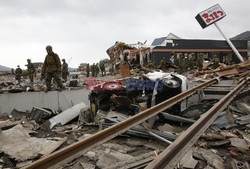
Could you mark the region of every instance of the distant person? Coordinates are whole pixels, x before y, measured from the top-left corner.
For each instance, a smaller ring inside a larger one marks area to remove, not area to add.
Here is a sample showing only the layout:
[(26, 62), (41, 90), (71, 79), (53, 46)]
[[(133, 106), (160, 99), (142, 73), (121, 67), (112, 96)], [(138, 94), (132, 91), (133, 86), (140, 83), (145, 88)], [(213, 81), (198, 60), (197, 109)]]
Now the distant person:
[(100, 68), (102, 76), (102, 78), (105, 74), (106, 75), (104, 63), (102, 63), (100, 64)]
[(96, 63), (95, 68), (96, 77), (98, 77), (100, 70), (98, 64), (99, 63)]
[(183, 72), (187, 73), (186, 72), (188, 71), (189, 67), (189, 59), (187, 54), (185, 54), (185, 56), (183, 60), (183, 66), (182, 64), (183, 68)]
[(67, 76), (69, 75), (68, 66), (68, 65), (65, 61), (65, 59), (62, 59), (63, 64), (62, 65), (62, 77), (64, 80), (65, 83), (67, 80)]
[(27, 70), (29, 78), (31, 83), (33, 83), (33, 80), (35, 72), (35, 68), (33, 62), (32, 64), (30, 59), (27, 59), (27, 63), (29, 63), (25, 66), (27, 66)]
[(16, 71), (15, 69), (15, 78), (18, 82), (18, 84), (21, 82), (22, 70), (18, 64)]
[(177, 60), (178, 65), (177, 68), (177, 72), (178, 74), (182, 74), (183, 72), (183, 62), (184, 64), (183, 60), (183, 56), (184, 55), (180, 54), (178, 59)]
[(89, 62), (86, 66), (86, 77), (89, 77), (90, 69)]
[(92, 64), (91, 69), (92, 77), (95, 77), (95, 63), (93, 63), (93, 66)]
[(47, 55), (44, 61), (43, 67), (45, 74), (46, 89), (45, 92), (51, 91), (51, 81), (53, 77), (57, 84), (60, 89), (60, 90), (64, 89), (63, 85), (60, 78), (61, 72), (61, 64), (59, 56), (55, 53), (53, 52), (52, 47), (53, 46), (48, 46), (46, 47)]
[(199, 58), (198, 56), (198, 62), (197, 60), (198, 64), (197, 62), (198, 66), (198, 71), (202, 71), (203, 69), (203, 60), (204, 62), (203, 58), (203, 54), (200, 54)]
[(15, 73), (14, 69), (12, 67), (11, 72), (11, 74), (14, 75)]
[(166, 64), (165, 57), (163, 57), (160, 62), (160, 66), (162, 70), (165, 70), (166, 68)]
[(195, 58), (194, 54), (191, 54), (189, 58), (189, 66), (190, 70), (193, 70), (194, 68), (194, 56)]

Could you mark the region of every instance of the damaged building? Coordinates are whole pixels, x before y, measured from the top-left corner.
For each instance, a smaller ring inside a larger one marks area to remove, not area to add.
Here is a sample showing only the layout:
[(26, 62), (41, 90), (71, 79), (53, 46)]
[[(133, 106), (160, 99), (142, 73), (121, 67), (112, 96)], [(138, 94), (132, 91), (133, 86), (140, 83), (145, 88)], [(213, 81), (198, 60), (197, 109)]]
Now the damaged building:
[[(153, 63), (158, 64), (162, 60), (170, 61), (173, 52), (179, 57), (181, 53), (182, 57), (186, 55), (193, 54), (195, 58), (196, 61), (199, 56), (200, 58), (200, 54), (203, 54), (204, 58), (210, 60), (217, 59), (219, 62), (228, 64), (235, 63), (239, 63), (240, 61), (234, 53), (231, 48), (226, 41), (222, 40), (218, 40), (188, 39), (183, 39), (173, 34), (169, 34), (167, 37), (159, 38), (155, 39), (151, 45), (152, 46), (151, 54), (151, 58)], [(244, 59), (248, 58), (249, 45), (247, 39), (232, 38), (232, 42)]]

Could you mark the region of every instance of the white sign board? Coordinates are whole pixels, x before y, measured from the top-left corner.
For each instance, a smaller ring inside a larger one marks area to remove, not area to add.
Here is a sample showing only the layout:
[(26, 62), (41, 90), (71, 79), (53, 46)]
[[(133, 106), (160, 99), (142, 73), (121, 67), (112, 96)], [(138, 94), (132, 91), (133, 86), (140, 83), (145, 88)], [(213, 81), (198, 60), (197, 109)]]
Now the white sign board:
[(220, 4), (217, 4), (199, 13), (196, 17), (197, 21), (199, 22), (202, 27), (203, 28), (204, 28), (212, 24), (226, 16), (226, 14), (223, 10), (219, 5)]

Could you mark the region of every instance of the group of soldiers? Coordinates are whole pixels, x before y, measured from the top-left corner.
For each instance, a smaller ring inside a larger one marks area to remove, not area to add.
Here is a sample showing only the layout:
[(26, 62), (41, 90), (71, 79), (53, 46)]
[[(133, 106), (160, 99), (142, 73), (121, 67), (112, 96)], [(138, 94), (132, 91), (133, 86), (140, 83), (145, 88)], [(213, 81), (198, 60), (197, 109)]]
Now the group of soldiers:
[[(30, 59), (27, 59), (27, 64), (24, 66), (27, 66), (27, 73), (31, 83), (33, 83), (34, 76), (36, 76), (36, 71), (33, 63), (32, 63)], [(18, 64), (16, 71), (15, 69), (15, 78), (18, 82), (19, 83), (20, 83), (23, 72), (23, 71)]]
[[(195, 61), (195, 58), (194, 54), (189, 54), (191, 55), (185, 54), (179, 54), (178, 58), (177, 55), (173, 53), (172, 52), (172, 56), (170, 60), (177, 68), (177, 73), (181, 74), (186, 72), (190, 70), (194, 70), (197, 67), (199, 71), (202, 71), (203, 67), (203, 57), (202, 53)], [(161, 68), (164, 69), (166, 68), (166, 63), (165, 59), (162, 59), (160, 62)]]
[(88, 64), (87, 63), (86, 70), (86, 77), (90, 77), (90, 70), (91, 72), (92, 77), (98, 77), (100, 71), (101, 69), (101, 76), (105, 76), (106, 74), (105, 67), (104, 63), (101, 63), (99, 67), (97, 62), (96, 65), (94, 62), (92, 66), (91, 66)]
[[(45, 79), (46, 87), (46, 92), (51, 90), (51, 81), (53, 77), (58, 86), (60, 91), (61, 90), (65, 88), (64, 87), (61, 80), (61, 75), (65, 83), (67, 81), (67, 77), (69, 74), (68, 69), (68, 65), (65, 61), (65, 59), (62, 59), (63, 64), (61, 66), (61, 62), (59, 56), (55, 53), (53, 52), (52, 47), (50, 45), (46, 47), (47, 54), (45, 59), (44, 62), (41, 75), (41, 80)], [(28, 64), (26, 65), (27, 67), (27, 72), (31, 83), (33, 86), (33, 79), (35, 75), (36, 77), (36, 71), (34, 65), (31, 61), (30, 59), (27, 59)], [(15, 71), (15, 77), (17, 81), (18, 79), (18, 83), (20, 83), (23, 72), (19, 65), (18, 65), (16, 70)]]

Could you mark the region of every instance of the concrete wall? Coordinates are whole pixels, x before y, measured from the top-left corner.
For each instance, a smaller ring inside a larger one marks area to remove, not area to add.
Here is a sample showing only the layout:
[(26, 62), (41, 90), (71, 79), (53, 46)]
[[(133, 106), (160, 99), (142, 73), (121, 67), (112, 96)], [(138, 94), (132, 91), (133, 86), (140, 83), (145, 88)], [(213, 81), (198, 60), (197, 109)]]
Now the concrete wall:
[(5, 113), (6, 113), (10, 114), (11, 112), (14, 108), (20, 111), (32, 110), (33, 106), (49, 108), (55, 110), (62, 110), (62, 111), (67, 109), (78, 103), (83, 102), (88, 105), (89, 105), (88, 97), (89, 91), (85, 89), (79, 89), (77, 90), (67, 90), (59, 92), (57, 91), (52, 91), (47, 93), (43, 92), (30, 92), (16, 93), (12, 93), (0, 94), (0, 114)]

